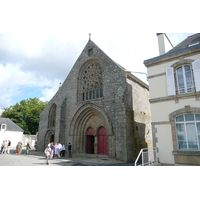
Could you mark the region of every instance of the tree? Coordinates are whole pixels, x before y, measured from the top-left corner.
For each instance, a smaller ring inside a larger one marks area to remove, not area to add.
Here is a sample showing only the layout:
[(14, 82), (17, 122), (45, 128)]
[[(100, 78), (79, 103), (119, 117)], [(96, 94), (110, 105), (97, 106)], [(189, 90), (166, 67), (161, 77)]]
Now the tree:
[(34, 134), (38, 131), (39, 121), (39, 116), (40, 114), (44, 109), (48, 103), (49, 102), (45, 102), (41, 101), (37, 98), (30, 98), (26, 100), (21, 100), (20, 103), (18, 103), (13, 106), (11, 106), (7, 108), (3, 108), (3, 111), (1, 117), (8, 118), (10, 119), (20, 127), (23, 129), (25, 134)]

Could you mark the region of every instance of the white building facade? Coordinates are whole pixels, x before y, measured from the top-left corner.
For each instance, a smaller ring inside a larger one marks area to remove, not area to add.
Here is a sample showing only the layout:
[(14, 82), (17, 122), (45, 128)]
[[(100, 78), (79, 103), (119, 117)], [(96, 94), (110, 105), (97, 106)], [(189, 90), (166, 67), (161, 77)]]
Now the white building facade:
[(150, 92), (150, 99), (152, 119), (152, 132), (154, 139), (154, 146), (158, 147), (159, 162), (164, 165), (200, 165), (200, 34), (196, 34), (189, 37), (166, 53), (163, 50), (162, 44), (160, 41), (161, 36), (167, 36), (164, 34), (157, 34), (159, 43), (159, 48), (161, 48), (160, 55), (157, 57), (145, 60), (144, 63), (147, 68)]
[(4, 139), (5, 140), (10, 140), (11, 142), (11, 147), (16, 147), (17, 143), (22, 141), (23, 139), (23, 134), (24, 130), (22, 129), (11, 120), (7, 118), (0, 118), (0, 143), (2, 143)]

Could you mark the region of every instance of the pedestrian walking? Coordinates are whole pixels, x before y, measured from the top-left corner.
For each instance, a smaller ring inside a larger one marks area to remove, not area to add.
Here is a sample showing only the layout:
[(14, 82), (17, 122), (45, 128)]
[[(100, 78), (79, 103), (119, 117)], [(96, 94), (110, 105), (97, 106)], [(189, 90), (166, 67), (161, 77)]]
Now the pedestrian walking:
[(20, 148), (20, 153), (19, 154), (23, 153), (22, 152), (22, 142), (19, 142)]
[(61, 158), (62, 145), (61, 143), (58, 143), (59, 153), (59, 154)]
[(53, 159), (54, 151), (54, 143), (52, 142), (50, 146), (51, 150), (50, 155), (50, 159)]
[(28, 154), (30, 149), (31, 149), (29, 142), (28, 141), (25, 147), (26, 147), (26, 154)]
[(47, 147), (44, 152), (45, 152), (46, 160), (46, 164), (49, 165), (50, 154), (51, 150), (50, 146), (47, 146)]
[(4, 139), (1, 145), (1, 154), (3, 150), (4, 141)]
[(72, 153), (71, 150), (72, 146), (70, 142), (68, 145), (68, 151), (69, 157), (72, 157)]
[(7, 153), (10, 154), (10, 150), (11, 142), (12, 141), (8, 140), (8, 144)]
[(61, 157), (65, 157), (65, 154), (66, 148), (64, 143), (62, 143), (61, 154), (60, 152)]
[(21, 143), (19, 141), (16, 146), (16, 155), (19, 155), (21, 150)]
[(8, 143), (6, 139), (3, 144), (2, 154), (6, 154), (7, 153)]
[(59, 159), (60, 157), (60, 152), (59, 148), (58, 143), (55, 143), (55, 147), (54, 145), (55, 151), (55, 157), (56, 155)]

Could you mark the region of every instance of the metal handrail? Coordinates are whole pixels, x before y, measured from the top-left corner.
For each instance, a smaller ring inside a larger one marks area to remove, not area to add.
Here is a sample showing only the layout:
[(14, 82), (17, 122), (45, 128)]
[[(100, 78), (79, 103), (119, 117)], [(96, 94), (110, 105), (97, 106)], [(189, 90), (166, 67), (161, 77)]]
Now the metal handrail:
[[(135, 161), (135, 166), (143, 166), (147, 165), (156, 164), (158, 163), (157, 151), (157, 147), (153, 147), (151, 148), (145, 148), (141, 149)], [(142, 163), (141, 165), (137, 165), (138, 159), (139, 161), (140, 156), (142, 156)], [(147, 154), (148, 158), (147, 162), (145, 162), (144, 155)]]

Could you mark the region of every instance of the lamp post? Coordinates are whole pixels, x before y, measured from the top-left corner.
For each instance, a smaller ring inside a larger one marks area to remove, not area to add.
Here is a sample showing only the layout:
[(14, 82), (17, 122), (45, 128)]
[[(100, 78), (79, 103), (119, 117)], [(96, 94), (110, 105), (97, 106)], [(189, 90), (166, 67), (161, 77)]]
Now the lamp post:
[(124, 72), (134, 73), (145, 74), (146, 76), (147, 82), (148, 80), (148, 78), (147, 73), (141, 72), (130, 71), (126, 71)]

